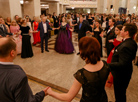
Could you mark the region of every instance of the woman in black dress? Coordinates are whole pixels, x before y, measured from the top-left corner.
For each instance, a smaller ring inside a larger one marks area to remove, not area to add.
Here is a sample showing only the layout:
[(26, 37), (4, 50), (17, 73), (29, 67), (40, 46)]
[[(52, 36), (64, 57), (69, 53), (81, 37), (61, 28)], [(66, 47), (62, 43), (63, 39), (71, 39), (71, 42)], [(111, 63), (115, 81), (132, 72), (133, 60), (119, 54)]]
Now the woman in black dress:
[(90, 25), (88, 29), (89, 29), (90, 32), (92, 32), (93, 20), (91, 16), (91, 14), (88, 15), (88, 19), (89, 25)]
[(26, 25), (28, 24), (27, 23), (25, 19), (24, 21), (23, 19), (22, 24), (20, 28), (20, 29), (22, 33), (21, 32), (22, 38), (22, 46), (21, 57), (24, 58), (32, 57), (33, 55), (33, 54), (30, 38), (31, 40), (31, 36), (28, 34), (33, 32), (30, 31), (30, 27)]
[(101, 57), (103, 57), (102, 48), (102, 43), (103, 29), (101, 27), (101, 21), (100, 20), (96, 20), (95, 22), (95, 26), (96, 26), (93, 30), (93, 31), (89, 33), (92, 34), (93, 38), (94, 36), (99, 42), (101, 47), (100, 51), (101, 49)]
[(52, 91), (50, 87), (47, 88), (47, 93), (51, 96), (59, 100), (64, 101), (71, 102), (74, 97), (76, 96), (82, 86), (82, 96), (80, 102), (108, 102), (107, 94), (106, 93), (105, 89), (105, 85), (109, 72), (109, 68), (106, 62), (107, 61), (101, 61), (100, 58), (100, 45), (97, 39), (93, 37), (84, 37), (80, 39), (79, 44), (79, 49), (81, 58), (86, 62), (86, 64), (83, 68), (78, 70), (74, 75), (75, 79), (73, 84), (68, 93), (60, 94), (56, 92)]

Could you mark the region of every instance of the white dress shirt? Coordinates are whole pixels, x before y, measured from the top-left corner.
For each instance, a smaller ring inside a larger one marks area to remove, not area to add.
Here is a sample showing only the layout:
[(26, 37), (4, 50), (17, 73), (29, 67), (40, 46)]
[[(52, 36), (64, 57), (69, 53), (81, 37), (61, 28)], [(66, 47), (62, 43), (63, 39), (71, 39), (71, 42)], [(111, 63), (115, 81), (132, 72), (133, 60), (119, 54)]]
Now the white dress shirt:
[(107, 32), (108, 33), (115, 27), (113, 26), (111, 27), (110, 28)]
[(4, 31), (4, 27), (3, 24), (0, 24), (0, 26)]
[(79, 21), (79, 17), (77, 17), (77, 24)]
[(44, 33), (47, 33), (47, 27), (46, 23), (43, 22), (43, 25)]
[(13, 65), (15, 63), (11, 62), (0, 62), (0, 64), (7, 65)]

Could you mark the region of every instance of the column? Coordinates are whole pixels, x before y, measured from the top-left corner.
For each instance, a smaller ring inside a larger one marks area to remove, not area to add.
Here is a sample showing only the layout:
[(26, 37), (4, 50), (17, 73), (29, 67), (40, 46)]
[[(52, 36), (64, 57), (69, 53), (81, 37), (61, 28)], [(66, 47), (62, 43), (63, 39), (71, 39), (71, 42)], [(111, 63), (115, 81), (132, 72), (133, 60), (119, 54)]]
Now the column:
[(126, 13), (131, 14), (136, 12), (137, 3), (137, 0), (128, 0), (127, 5), (128, 12)]
[(66, 7), (67, 6), (63, 5), (63, 13), (66, 13)]
[(58, 16), (60, 12), (58, 11), (60, 10), (59, 7), (59, 2), (53, 2), (55, 3), (51, 2), (53, 3), (48, 3), (49, 5), (49, 13), (52, 14), (54, 13), (52, 12), (55, 12), (57, 16)]
[(63, 4), (60, 4), (60, 14), (64, 13), (63, 12)]
[(41, 11), (40, 0), (29, 0), (26, 4), (24, 1), (23, 7), (24, 15), (29, 15), (30, 18), (33, 18), (33, 16), (40, 17), (41, 13)]
[(12, 18), (10, 19), (13, 19), (15, 15), (20, 15), (18, 16), (22, 17), (21, 8), (20, 0), (0, 0), (0, 14), (3, 18), (10, 17)]
[(97, 13), (103, 13), (104, 11), (104, 4), (105, 0), (97, 0)]
[(114, 11), (113, 12), (114, 14), (118, 14), (119, 7), (120, 5), (119, 4), (120, 0), (114, 0), (113, 3), (113, 9)]
[(111, 0), (107, 0), (107, 9), (106, 13), (108, 14), (112, 13), (111, 9), (110, 8), (112, 4), (113, 6), (113, 1)]
[(127, 8), (127, 1), (129, 0), (120, 0), (119, 5), (121, 6), (119, 7), (126, 8)]

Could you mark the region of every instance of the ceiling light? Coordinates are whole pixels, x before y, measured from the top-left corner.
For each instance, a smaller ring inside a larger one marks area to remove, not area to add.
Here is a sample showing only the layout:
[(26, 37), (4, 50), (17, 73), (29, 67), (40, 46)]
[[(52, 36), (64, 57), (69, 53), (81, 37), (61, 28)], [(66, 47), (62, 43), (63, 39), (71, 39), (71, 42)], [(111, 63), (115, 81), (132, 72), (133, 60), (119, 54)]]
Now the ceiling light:
[(20, 0), (20, 4), (23, 4), (25, 2), (22, 0)]
[(134, 6), (133, 9), (136, 9), (136, 6)]
[(76, 7), (71, 7), (73, 9)]

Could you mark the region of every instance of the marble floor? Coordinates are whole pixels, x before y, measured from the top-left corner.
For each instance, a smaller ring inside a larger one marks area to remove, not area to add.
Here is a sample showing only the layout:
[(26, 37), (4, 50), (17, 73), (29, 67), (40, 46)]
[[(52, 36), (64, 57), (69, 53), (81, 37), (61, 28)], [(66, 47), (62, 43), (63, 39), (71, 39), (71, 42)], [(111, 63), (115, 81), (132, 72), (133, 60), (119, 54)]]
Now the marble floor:
[[(40, 45), (33, 46), (33, 49), (34, 55), (32, 58), (22, 59), (20, 55), (18, 55), (16, 59), (15, 58), (14, 63), (20, 65), (24, 70), (29, 77), (29, 83), (32, 90), (34, 94), (39, 91), (40, 91), (46, 87), (48, 85), (49, 85), (55, 89), (55, 91), (61, 92), (65, 92), (70, 89), (74, 79), (73, 75), (78, 69), (82, 68), (85, 64), (83, 60), (77, 55), (75, 54), (79, 51), (78, 50), (77, 34), (73, 33), (73, 43), (75, 48), (75, 52), (72, 54), (60, 54), (55, 51), (54, 50), (55, 37), (57, 36), (52, 36), (49, 40), (49, 51), (51, 52), (47, 52), (41, 53)], [(127, 102), (138, 102), (138, 69), (135, 65), (131, 81), (130, 82), (127, 92)], [(105, 87), (108, 97), (109, 101), (115, 102), (113, 87), (109, 88)], [(49, 96), (46, 96), (43, 102), (61, 102)], [(72, 102), (79, 102), (79, 98), (82, 90), (81, 89), (78, 95)], [(103, 49), (103, 55), (106, 56), (106, 55)], [(105, 60), (107, 59), (103, 57), (102, 59)], [(103, 41), (104, 43), (104, 38)]]

